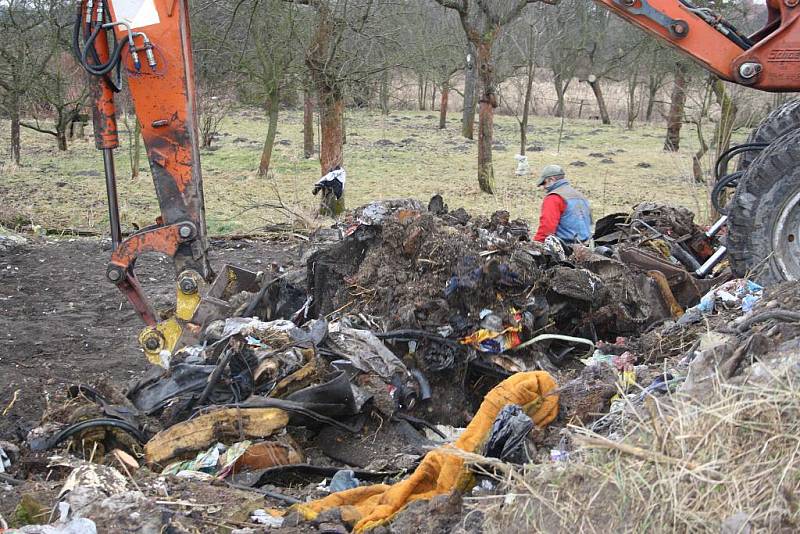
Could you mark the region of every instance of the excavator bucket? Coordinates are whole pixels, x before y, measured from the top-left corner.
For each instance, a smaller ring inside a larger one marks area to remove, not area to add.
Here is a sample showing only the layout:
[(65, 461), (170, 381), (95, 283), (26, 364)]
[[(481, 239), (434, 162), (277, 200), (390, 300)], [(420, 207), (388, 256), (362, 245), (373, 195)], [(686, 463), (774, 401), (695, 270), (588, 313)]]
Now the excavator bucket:
[(171, 356), (182, 347), (197, 343), (204, 329), (212, 322), (232, 316), (236, 310), (231, 301), (232, 297), (247, 293), (251, 294), (250, 300), (257, 298), (260, 294), (261, 273), (256, 273), (230, 265), (225, 265), (212, 284), (206, 284), (200, 276), (193, 272), (184, 273), (176, 284), (176, 307), (168, 318), (146, 328), (140, 333), (139, 340), (149, 361), (157, 365), (168, 367)]

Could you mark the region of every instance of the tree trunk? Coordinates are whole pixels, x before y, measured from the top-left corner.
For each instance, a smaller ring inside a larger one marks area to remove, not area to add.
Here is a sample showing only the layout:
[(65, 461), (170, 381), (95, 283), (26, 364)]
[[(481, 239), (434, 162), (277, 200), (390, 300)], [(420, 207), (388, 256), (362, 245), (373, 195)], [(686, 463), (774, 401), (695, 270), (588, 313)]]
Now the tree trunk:
[(431, 85), (432, 90), (431, 91), (431, 111), (435, 111), (435, 104), (437, 93), (437, 88), (436, 84), (432, 82)]
[(652, 119), (652, 116), (659, 87), (659, 78), (653, 75), (650, 75), (648, 85), (648, 104), (647, 104), (645, 120), (649, 123)]
[(468, 52), (471, 58), (466, 67), (465, 72), (464, 106), (462, 116), (462, 136), (468, 139), (474, 139), (475, 103), (475, 97), (477, 81), (477, 74), (475, 66), (476, 57), (474, 46), (470, 44), (468, 47)]
[(141, 132), (142, 126), (139, 120), (135, 117), (135, 122), (132, 135), (130, 152), (131, 174), (131, 178), (134, 179), (138, 178), (139, 174), (139, 168), (141, 152)]
[(677, 63), (669, 113), (667, 120), (667, 132), (664, 147), (664, 151), (678, 151), (680, 147), (680, 134), (683, 122), (684, 110), (686, 96), (687, 76), (687, 67), (681, 63)]
[(716, 154), (717, 158), (730, 147), (731, 137), (734, 126), (736, 116), (738, 112), (737, 106), (726, 89), (722, 79), (716, 78), (713, 83), (712, 88), (717, 102), (720, 107), (720, 117), (716, 127), (715, 136), (715, 141), (717, 145)]
[[(343, 138), (344, 96), (342, 82), (336, 78), (336, 72), (331, 72), (329, 57), (333, 29), (335, 25), (330, 8), (326, 3), (321, 3), (317, 9), (319, 16), (312, 41), (306, 53), (306, 62), (317, 90), (320, 121), (320, 155), (321, 175), (325, 175), (335, 167), (343, 165)], [(345, 210), (345, 194), (339, 199), (327, 200), (324, 194), (320, 206), (320, 214), (336, 216)]]
[(446, 129), (446, 124), (448, 107), (449, 95), (449, 80), (445, 80), (442, 85), (441, 92), (440, 110), (439, 119), (439, 129)]
[[(337, 91), (331, 88), (325, 88), (324, 94), (320, 94), (320, 99), (321, 142), (320, 153), (321, 175), (325, 175), (336, 167), (343, 165), (343, 123), (344, 101)], [(332, 195), (323, 195), (320, 206), (321, 215), (337, 216), (343, 212), (345, 207), (345, 194), (338, 200)]]
[(527, 129), (529, 120), (530, 108), (532, 97), (532, 92), (534, 68), (533, 64), (529, 63), (527, 71), (526, 84), (526, 90), (524, 100), (524, 106), (522, 112), (522, 118), (519, 124), (520, 128), (520, 155), (526, 155), (527, 137)]
[(626, 111), (627, 109), (626, 125), (626, 129), (631, 130), (634, 128), (636, 118), (638, 117), (638, 112), (636, 98), (636, 89), (638, 85), (638, 81), (635, 76), (633, 79), (628, 81), (628, 89)]
[(266, 104), (269, 119), (268, 130), (263, 148), (258, 171), (258, 176), (266, 176), (269, 171), (277, 128), (280, 102), (277, 89), (269, 91)]
[(56, 129), (56, 134), (58, 150), (61, 151), (67, 151), (68, 147), (67, 142), (67, 129), (66, 125), (57, 124)]
[(342, 145), (347, 145), (347, 123), (344, 111), (344, 105), (342, 106), (341, 127), (341, 133)]
[(389, 101), (390, 95), (390, 77), (388, 69), (384, 71), (380, 89), (380, 101), (381, 113), (384, 115), (389, 115), (390, 109)]
[(610, 118), (604, 97), (602, 91), (599, 79), (593, 75), (590, 75), (587, 82), (592, 89), (597, 101), (600, 117), (603, 124), (607, 125), (611, 124)]
[(314, 106), (312, 92), (307, 86), (304, 90), (304, 104), (303, 127), (303, 140), (304, 138), (303, 153), (305, 159), (310, 159), (315, 152), (314, 137)]
[(701, 161), (703, 157), (708, 151), (708, 146), (704, 138), (702, 128), (701, 117), (697, 124), (697, 132), (698, 140), (700, 145), (697, 152), (692, 157), (692, 166), (693, 176), (696, 183), (705, 183)]
[(554, 84), (557, 97), (557, 101), (554, 110), (554, 116), (559, 117), (563, 117), (565, 113), (565, 95), (569, 82), (564, 82), (560, 74), (554, 74)]
[(426, 97), (427, 81), (422, 75), (418, 75), (418, 111), (426, 111)]
[(21, 155), (21, 143), (20, 120), (18, 112), (16, 110), (12, 110), (11, 123), (11, 130), (10, 151), (12, 160), (16, 165), (20, 165)]
[(494, 67), (492, 63), (492, 41), (488, 39), (477, 45), (477, 64), (480, 81), (479, 120), (478, 159), (478, 180), (481, 191), (494, 195), (495, 186), (492, 157), (493, 125), (494, 110), (497, 105), (494, 83)]
[(211, 120), (208, 118), (206, 118), (203, 127), (202, 125), (201, 140), (201, 148), (207, 149), (211, 147), (213, 141), (214, 135), (213, 128), (210, 124)]

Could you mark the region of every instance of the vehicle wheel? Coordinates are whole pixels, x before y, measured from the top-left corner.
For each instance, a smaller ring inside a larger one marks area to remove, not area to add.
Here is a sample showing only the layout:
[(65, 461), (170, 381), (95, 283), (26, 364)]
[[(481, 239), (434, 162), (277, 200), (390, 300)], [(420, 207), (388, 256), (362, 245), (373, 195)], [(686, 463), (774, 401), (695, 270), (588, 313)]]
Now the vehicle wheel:
[[(756, 143), (769, 143), (781, 136), (791, 131), (800, 127), (800, 99), (788, 101), (771, 111), (759, 124), (751, 133), (748, 138), (747, 144)], [(758, 151), (749, 151), (742, 154), (737, 165), (737, 170), (744, 170), (756, 159), (759, 153)]]
[(800, 279), (800, 130), (794, 130), (776, 139), (751, 163), (740, 181), (734, 197), (729, 206), (729, 231), (727, 242), (732, 271), (738, 276), (750, 276), (765, 286), (787, 280)]

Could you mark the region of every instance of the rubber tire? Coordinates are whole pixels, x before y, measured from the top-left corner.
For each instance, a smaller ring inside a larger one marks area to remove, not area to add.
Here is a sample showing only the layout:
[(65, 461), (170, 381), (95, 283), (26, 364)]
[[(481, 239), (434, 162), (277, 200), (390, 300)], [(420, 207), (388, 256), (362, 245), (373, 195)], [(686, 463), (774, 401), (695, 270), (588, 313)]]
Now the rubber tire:
[[(800, 127), (800, 99), (797, 99), (788, 101), (771, 111), (759, 124), (751, 133), (747, 139), (747, 143), (769, 143), (781, 136)], [(750, 151), (743, 153), (740, 157), (736, 170), (745, 170), (759, 155), (759, 151)]]
[[(772, 243), (774, 229), (784, 203), (800, 191), (800, 130), (793, 130), (776, 139), (751, 163), (740, 181), (733, 199), (729, 205), (729, 232), (726, 243), (732, 270), (737, 277), (749, 276), (763, 285), (770, 285), (787, 280), (772, 257), (773, 248)], [(789, 273), (794, 279), (800, 279), (800, 273)]]

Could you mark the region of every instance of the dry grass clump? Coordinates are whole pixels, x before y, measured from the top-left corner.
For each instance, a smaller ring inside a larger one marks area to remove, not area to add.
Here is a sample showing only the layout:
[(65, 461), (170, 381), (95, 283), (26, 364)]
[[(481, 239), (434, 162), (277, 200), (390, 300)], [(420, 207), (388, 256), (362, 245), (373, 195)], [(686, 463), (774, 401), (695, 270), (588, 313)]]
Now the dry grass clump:
[(800, 527), (800, 398), (795, 377), (786, 376), (767, 384), (732, 386), (717, 384), (714, 399), (701, 405), (679, 394), (662, 401), (651, 399), (622, 425), (628, 433), (617, 442), (583, 429), (572, 428), (576, 449), (567, 465), (527, 465), (522, 472), (510, 473), (507, 467), (502, 488), (507, 495), (468, 499), (471, 509), (484, 513), (486, 532), (726, 532), (796, 532)]

